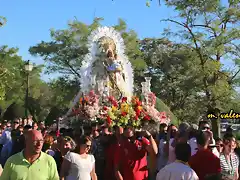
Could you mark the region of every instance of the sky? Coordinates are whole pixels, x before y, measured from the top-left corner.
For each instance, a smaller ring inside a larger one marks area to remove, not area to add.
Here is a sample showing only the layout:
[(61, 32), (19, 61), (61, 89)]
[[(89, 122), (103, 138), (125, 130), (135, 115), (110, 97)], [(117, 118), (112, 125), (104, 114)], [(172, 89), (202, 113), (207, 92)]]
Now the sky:
[[(158, 1), (152, 2), (152, 5), (149, 9), (146, 5), (146, 0), (66, 0), (0, 0), (1, 10), (0, 15), (7, 17), (7, 24), (2, 28), (0, 28), (0, 45), (7, 45), (10, 47), (19, 47), (19, 55), (23, 57), (24, 60), (29, 60), (37, 64), (42, 64), (45, 62), (40, 58), (31, 56), (28, 51), (29, 47), (35, 45), (43, 40), (44, 41), (50, 41), (51, 39), (49, 30), (52, 28), (57, 29), (63, 29), (67, 28), (67, 23), (76, 18), (84, 23), (89, 24), (93, 21), (94, 17), (104, 17), (103, 25), (110, 26), (117, 24), (119, 17), (126, 21), (128, 28), (136, 31), (140, 38), (147, 37), (160, 37), (164, 27), (168, 27), (167, 23), (160, 22), (161, 19), (173, 16), (175, 13), (163, 5), (158, 7)], [(42, 77), (46, 80), (48, 76)]]
[[(31, 56), (28, 51), (29, 47), (41, 42), (42, 41), (51, 41), (50, 32), (50, 28), (59, 29), (63, 29), (67, 28), (67, 23), (76, 18), (80, 21), (89, 24), (93, 21), (94, 17), (104, 17), (103, 25), (110, 26), (117, 24), (119, 17), (126, 21), (128, 28), (134, 30), (140, 38), (149, 37), (161, 37), (164, 28), (170, 27), (174, 29), (174, 24), (168, 24), (159, 20), (176, 16), (176, 13), (162, 4), (160, 7), (158, 4), (158, 0), (153, 0), (150, 8), (146, 6), (146, 0), (69, 0), (0, 0), (1, 11), (0, 12), (0, 16), (5, 16), (7, 19), (7, 24), (2, 28), (0, 28), (0, 45), (7, 45), (10, 47), (19, 47), (19, 55), (23, 57), (24, 60), (29, 60), (37, 64), (44, 64), (44, 61), (40, 58)], [(51, 77), (47, 75), (43, 75), (43, 79), (47, 81)]]

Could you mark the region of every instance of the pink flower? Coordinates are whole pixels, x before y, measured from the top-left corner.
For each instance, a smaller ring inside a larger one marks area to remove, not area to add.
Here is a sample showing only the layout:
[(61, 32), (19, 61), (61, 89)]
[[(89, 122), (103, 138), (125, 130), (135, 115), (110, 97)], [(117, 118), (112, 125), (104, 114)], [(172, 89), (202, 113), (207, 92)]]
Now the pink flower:
[(160, 118), (164, 119), (167, 118), (166, 112), (160, 112), (159, 114)]
[(94, 90), (92, 90), (89, 92), (89, 96), (94, 96), (95, 94)]

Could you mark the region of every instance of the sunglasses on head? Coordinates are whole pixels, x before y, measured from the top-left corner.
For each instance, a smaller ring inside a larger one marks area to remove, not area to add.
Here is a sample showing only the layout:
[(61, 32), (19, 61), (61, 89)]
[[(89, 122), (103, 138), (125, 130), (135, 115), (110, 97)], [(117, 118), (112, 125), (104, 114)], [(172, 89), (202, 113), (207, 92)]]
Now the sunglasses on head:
[(68, 137), (64, 137), (64, 140), (67, 141), (72, 141), (72, 138)]

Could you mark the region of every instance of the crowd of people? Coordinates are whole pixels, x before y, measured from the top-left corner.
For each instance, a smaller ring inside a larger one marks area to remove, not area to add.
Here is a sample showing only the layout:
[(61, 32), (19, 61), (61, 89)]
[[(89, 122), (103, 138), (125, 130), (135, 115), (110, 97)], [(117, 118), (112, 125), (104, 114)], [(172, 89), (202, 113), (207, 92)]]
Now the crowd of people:
[(222, 139), (214, 137), (211, 131), (211, 125), (209, 121), (200, 121), (198, 125), (185, 123), (181, 123), (178, 127), (172, 124), (168, 125), (162, 122), (157, 132), (133, 128), (131, 125), (124, 127), (115, 126), (110, 128), (104, 124), (96, 123), (79, 128), (73, 129), (60, 129), (60, 132), (56, 131), (50, 131), (49, 128), (45, 127), (44, 122), (35, 123), (30, 119), (26, 120), (16, 119), (14, 121), (1, 124), (1, 135), (0, 139), (1, 149), (0, 161), (2, 168), (0, 180), (90, 180), (178, 180), (237, 180), (239, 177), (239, 150), (237, 141), (230, 128), (224, 135)]

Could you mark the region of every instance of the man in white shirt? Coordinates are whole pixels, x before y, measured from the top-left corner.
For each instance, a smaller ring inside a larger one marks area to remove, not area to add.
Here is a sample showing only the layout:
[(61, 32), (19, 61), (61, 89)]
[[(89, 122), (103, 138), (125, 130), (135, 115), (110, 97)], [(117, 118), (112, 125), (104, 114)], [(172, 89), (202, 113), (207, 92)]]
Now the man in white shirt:
[(194, 170), (189, 167), (187, 163), (189, 159), (191, 156), (191, 147), (186, 143), (177, 143), (175, 149), (176, 158), (177, 160), (176, 161), (166, 166), (158, 172), (156, 180), (199, 180), (198, 176), (197, 175)]

